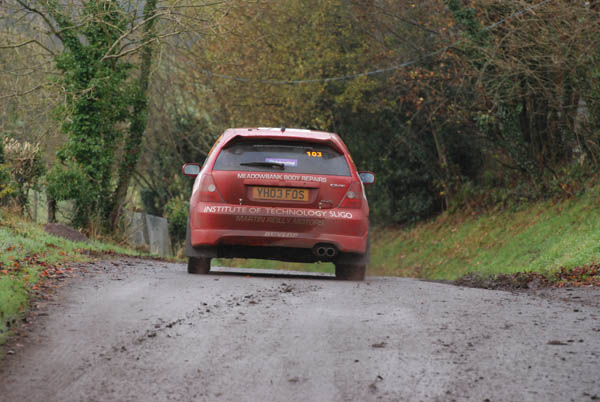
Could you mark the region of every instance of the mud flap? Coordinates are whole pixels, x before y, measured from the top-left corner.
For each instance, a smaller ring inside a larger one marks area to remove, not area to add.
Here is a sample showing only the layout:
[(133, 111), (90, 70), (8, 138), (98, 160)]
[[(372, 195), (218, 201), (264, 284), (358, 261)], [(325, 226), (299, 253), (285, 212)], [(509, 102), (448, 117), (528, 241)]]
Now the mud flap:
[(365, 254), (355, 253), (341, 253), (333, 260), (334, 264), (360, 265), (367, 265), (370, 261), (370, 236), (367, 239), (367, 248)]
[(185, 253), (187, 257), (204, 258), (217, 258), (217, 251), (215, 247), (204, 246), (192, 247), (191, 242), (190, 225), (188, 220), (186, 230)]

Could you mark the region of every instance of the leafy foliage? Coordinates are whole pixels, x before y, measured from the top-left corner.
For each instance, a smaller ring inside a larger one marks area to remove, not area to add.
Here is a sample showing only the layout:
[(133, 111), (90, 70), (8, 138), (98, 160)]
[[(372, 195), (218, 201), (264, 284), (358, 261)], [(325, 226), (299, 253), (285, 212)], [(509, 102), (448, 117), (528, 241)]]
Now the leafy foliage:
[[(35, 188), (39, 179), (45, 172), (45, 166), (42, 159), (42, 153), (39, 144), (32, 144), (28, 142), (21, 142), (9, 137), (5, 137), (1, 145), (0, 162), (0, 199), (10, 196), (15, 198), (19, 207), (23, 211), (27, 211), (27, 199), (30, 189)], [(1, 161), (5, 161), (4, 165)]]
[[(156, 1), (150, 0), (145, 3), (143, 21), (139, 22), (136, 12), (130, 13), (130, 5), (104, 0), (87, 0), (75, 11), (54, 1), (45, 2), (38, 8), (21, 2), (17, 2), (26, 12), (39, 15), (55, 39), (59, 40), (62, 46), (55, 55), (40, 42), (32, 41), (51, 53), (57, 69), (62, 73), (57, 80), (64, 93), (65, 102), (55, 113), (67, 140), (57, 154), (58, 162), (48, 177), (50, 203), (71, 198), (74, 202), (73, 224), (84, 228), (91, 222), (101, 222), (105, 231), (114, 229), (128, 188), (131, 175), (137, 163), (146, 124), (148, 78), (152, 59), (152, 30), (155, 20)], [(136, 71), (135, 64), (123, 56), (134, 52), (138, 49), (142, 49), (139, 81), (132, 80), (131, 76)], [(130, 35), (141, 27), (145, 42), (138, 46)], [(114, 172), (117, 164), (121, 167), (116, 178)], [(129, 128), (130, 135), (124, 135)]]
[[(167, 214), (167, 205), (174, 199), (181, 197), (188, 199), (191, 194), (193, 180), (181, 175), (181, 166), (187, 162), (203, 162), (217, 137), (213, 132), (217, 132), (210, 122), (203, 118), (190, 113), (187, 109), (188, 104), (176, 105), (169, 107), (168, 118), (151, 124), (149, 128), (150, 133), (146, 142), (142, 163), (144, 167), (140, 180), (143, 185), (140, 193), (143, 206), (148, 213), (160, 216)], [(176, 243), (184, 238), (177, 236), (173, 239)], [(165, 136), (164, 132), (169, 132), (170, 136)], [(183, 234), (185, 237), (185, 226)]]
[(186, 236), (186, 230), (188, 222), (188, 214), (190, 205), (188, 199), (190, 199), (182, 194), (172, 198), (171, 198), (165, 207), (164, 216), (168, 219), (169, 225), (169, 232), (172, 242), (177, 246), (182, 246)]
[(281, 126), (310, 128), (338, 132), (349, 146), (358, 168), (374, 170), (378, 175), (378, 181), (370, 193), (374, 212), (379, 220), (389, 222), (411, 222), (430, 215), (441, 208), (436, 167), (436, 151), (433, 138), (422, 132), (423, 126), (414, 124), (414, 115), (419, 113), (419, 100), (399, 77), (384, 75), (373, 77), (357, 77), (340, 80), (307, 82), (301, 85), (279, 85), (269, 83), (279, 80), (352, 75), (367, 70), (376, 61), (381, 63), (387, 60), (386, 52), (374, 46), (367, 22), (362, 20), (364, 12), (359, 5), (342, 1), (316, 0), (305, 2), (288, 0), (273, 4), (258, 4), (252, 8), (241, 2), (233, 2), (222, 22), (222, 32), (207, 39), (198, 47), (172, 61), (179, 64), (187, 60), (203, 69), (247, 78), (247, 82), (216, 79), (210, 76), (186, 75), (168, 78), (170, 82), (180, 79), (181, 94), (192, 89), (200, 99), (211, 99), (208, 104), (196, 103), (195, 114), (210, 116), (205, 120), (212, 122), (209, 133), (213, 136), (229, 126)]
[[(449, 3), (455, 19), (465, 32), (467, 40), (460, 45), (466, 56), (462, 58), (472, 77), (472, 83), (479, 86), (476, 108), (471, 107), (484, 141), (482, 149), (504, 167), (521, 173), (540, 194), (551, 192), (552, 183), (560, 184), (558, 169), (576, 160), (590, 160), (597, 167), (600, 138), (590, 130), (588, 105), (597, 105), (597, 99), (592, 94), (599, 87), (590, 76), (597, 67), (599, 43), (594, 25), (598, 20), (598, 9), (588, 4), (550, 3), (532, 13), (519, 13), (524, 3), (517, 1), (489, 4), (483, 1), (474, 3), (480, 8), (469, 8), (454, 0)], [(512, 15), (519, 15), (490, 31), (480, 28)]]
[(93, 21), (76, 30), (72, 29), (72, 21), (59, 13), (58, 9), (51, 9), (60, 27), (64, 29), (63, 38), (65, 49), (57, 58), (57, 67), (64, 73), (61, 79), (67, 93), (67, 105), (58, 112), (64, 122), (62, 129), (68, 136), (68, 141), (58, 154), (62, 166), (57, 165), (49, 179), (51, 196), (58, 200), (73, 198), (75, 202), (74, 224), (83, 228), (93, 216), (105, 217), (109, 210), (115, 153), (123, 133), (119, 127), (129, 116), (129, 108), (132, 89), (127, 80), (132, 68), (131, 64), (102, 58), (107, 54), (126, 26), (127, 22), (114, 2), (90, 1), (82, 8), (83, 16)]
[(91, 188), (91, 184), (85, 172), (76, 165), (66, 166), (62, 165), (57, 165), (46, 177), (48, 197), (56, 201), (69, 200), (77, 200), (82, 203), (93, 203), (93, 198), (95, 191)]
[(0, 203), (5, 202), (8, 196), (13, 192), (11, 178), (9, 168), (9, 166), (5, 163), (4, 148), (3, 140), (0, 144)]

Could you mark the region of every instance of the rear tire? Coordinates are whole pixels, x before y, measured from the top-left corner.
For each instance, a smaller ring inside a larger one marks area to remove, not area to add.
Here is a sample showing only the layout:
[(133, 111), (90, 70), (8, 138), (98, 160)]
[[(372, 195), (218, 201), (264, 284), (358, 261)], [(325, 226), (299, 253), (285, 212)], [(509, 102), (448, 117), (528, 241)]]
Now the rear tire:
[(188, 262), (188, 273), (193, 274), (208, 274), (210, 270), (210, 264), (211, 258), (205, 258), (189, 257)]
[(347, 264), (335, 264), (335, 273), (336, 279), (340, 280), (359, 281), (363, 281), (365, 277), (366, 269), (366, 265), (364, 264), (359, 265)]

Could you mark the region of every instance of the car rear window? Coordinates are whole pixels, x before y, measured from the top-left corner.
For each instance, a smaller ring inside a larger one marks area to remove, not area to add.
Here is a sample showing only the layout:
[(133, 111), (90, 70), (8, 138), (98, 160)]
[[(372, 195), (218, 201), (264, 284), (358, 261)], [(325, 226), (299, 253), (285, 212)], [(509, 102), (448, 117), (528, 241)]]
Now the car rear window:
[[(277, 141), (272, 140), (262, 140), (252, 142), (244, 141), (231, 144), (222, 149), (212, 170), (239, 171), (283, 171), (287, 172), (345, 176), (351, 175), (349, 166), (343, 154), (326, 145), (306, 142)], [(284, 165), (282, 170), (276, 165)], [(266, 166), (271, 163), (275, 166)]]

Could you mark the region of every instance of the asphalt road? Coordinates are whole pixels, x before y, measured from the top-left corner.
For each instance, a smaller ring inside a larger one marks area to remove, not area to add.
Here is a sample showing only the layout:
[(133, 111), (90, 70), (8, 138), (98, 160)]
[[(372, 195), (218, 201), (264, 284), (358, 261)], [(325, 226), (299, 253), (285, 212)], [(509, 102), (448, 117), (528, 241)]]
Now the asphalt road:
[(362, 283), (342, 282), (321, 276), (308, 277), (283, 275), (267, 276), (221, 273), (203, 276), (187, 275), (185, 265), (151, 261), (130, 260), (117, 262), (102, 262), (86, 267), (89, 272), (80, 279), (71, 279), (50, 302), (38, 308), (28, 337), (14, 337), (4, 349), (11, 351), (0, 364), (0, 401), (453, 401), (590, 401), (600, 399), (600, 309), (597, 304), (580, 302), (576, 297), (541, 297), (529, 294), (464, 288), (444, 284), (397, 278), (369, 277)]

